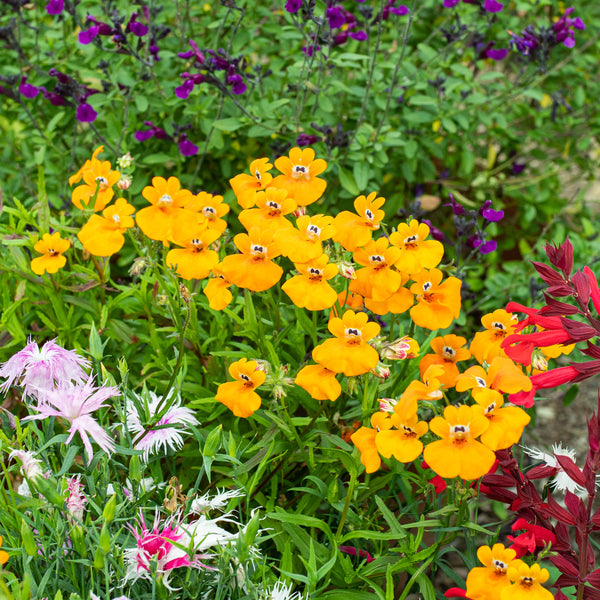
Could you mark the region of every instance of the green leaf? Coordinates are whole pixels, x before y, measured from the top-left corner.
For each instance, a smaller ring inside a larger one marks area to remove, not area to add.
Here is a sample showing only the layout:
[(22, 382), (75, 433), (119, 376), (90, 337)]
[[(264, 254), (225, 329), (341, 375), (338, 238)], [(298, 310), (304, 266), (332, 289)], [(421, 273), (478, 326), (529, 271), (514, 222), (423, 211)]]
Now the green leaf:
[(370, 177), (370, 167), (367, 161), (359, 161), (354, 163), (353, 170), (354, 177), (357, 185), (360, 190), (364, 191), (367, 187)]
[(353, 195), (359, 195), (360, 191), (353, 176), (346, 170), (341, 167), (338, 167), (338, 171), (340, 182), (343, 188)]
[(235, 131), (243, 126), (243, 124), (239, 118), (234, 117), (230, 117), (214, 121), (213, 126), (217, 129), (223, 131), (229, 131), (227, 132)]
[(577, 384), (573, 384), (567, 391), (563, 397), (563, 406), (569, 406), (573, 402), (576, 397), (578, 393), (579, 387)]
[(427, 105), (432, 106), (437, 106), (437, 99), (433, 97), (424, 95), (414, 95), (409, 98), (410, 105), (423, 106)]
[(145, 113), (148, 108), (148, 101), (146, 97), (142, 95), (137, 95), (135, 98), (135, 102), (137, 109), (140, 113)]

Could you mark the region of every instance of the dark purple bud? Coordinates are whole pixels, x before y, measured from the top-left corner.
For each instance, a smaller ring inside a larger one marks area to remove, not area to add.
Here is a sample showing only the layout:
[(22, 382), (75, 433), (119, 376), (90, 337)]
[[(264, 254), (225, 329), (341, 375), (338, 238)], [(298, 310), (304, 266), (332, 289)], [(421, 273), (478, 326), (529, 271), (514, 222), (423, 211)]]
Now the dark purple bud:
[(41, 90), (45, 99), (49, 100), (52, 105), (57, 106), (62, 106), (66, 104), (66, 100), (60, 95), (53, 92), (48, 91), (46, 88), (42, 87)]
[(526, 163), (522, 163), (514, 162), (512, 166), (512, 174), (517, 175), (523, 172), (526, 167)]
[(180, 151), (183, 156), (191, 156), (197, 154), (199, 150), (198, 146), (197, 146), (190, 141), (185, 134), (183, 134), (180, 141), (179, 146)]
[(129, 29), (135, 36), (139, 37), (143, 37), (147, 34), (149, 30), (148, 26), (138, 22), (133, 22), (129, 24)]
[(83, 30), (79, 33), (78, 38), (79, 43), (86, 45), (91, 43), (93, 39), (97, 37), (99, 33), (100, 28), (98, 25), (94, 25), (87, 29), (88, 30)]
[(433, 239), (442, 242), (445, 240), (445, 236), (443, 232), (434, 226), (432, 224), (430, 220), (426, 219), (422, 219), (422, 222), (428, 225), (430, 229), (430, 234)]
[(452, 211), (454, 215), (459, 216), (463, 215), (465, 212), (465, 208), (457, 202), (455, 200), (452, 194), (450, 193), (449, 192), (450, 204), (446, 204), (443, 206), (450, 206), (452, 207)]
[(301, 147), (309, 146), (318, 142), (320, 137), (313, 135), (302, 133), (297, 137), (296, 144)]
[(40, 92), (40, 88), (33, 85), (27, 83), (27, 76), (22, 76), (21, 81), (19, 88), (20, 93), (27, 98), (33, 98), (37, 96)]
[(496, 49), (490, 48), (492, 49), (487, 50), (486, 54), (487, 58), (498, 61), (502, 60), (506, 57), (508, 53), (508, 49)]
[(155, 44), (153, 44), (149, 46), (150, 53), (153, 55), (154, 60), (158, 62), (159, 61), (161, 60), (159, 56), (158, 57), (159, 47)]
[(368, 39), (367, 33), (363, 30), (357, 30), (359, 31), (349, 33), (349, 37), (358, 41), (364, 41)]
[(64, 9), (64, 0), (50, 0), (46, 6), (46, 10), (48, 14), (53, 15), (57, 15), (61, 14)]
[(503, 8), (503, 4), (502, 4), (496, 0), (485, 0), (484, 5), (484, 9), (488, 12), (495, 13), (500, 12)]
[(84, 104), (80, 104), (77, 108), (76, 114), (76, 118), (81, 122), (93, 122), (97, 118), (98, 114), (89, 104), (85, 103)]
[(455, 6), (459, 3), (460, 0), (444, 0), (443, 5), (443, 6), (447, 8), (451, 8)]

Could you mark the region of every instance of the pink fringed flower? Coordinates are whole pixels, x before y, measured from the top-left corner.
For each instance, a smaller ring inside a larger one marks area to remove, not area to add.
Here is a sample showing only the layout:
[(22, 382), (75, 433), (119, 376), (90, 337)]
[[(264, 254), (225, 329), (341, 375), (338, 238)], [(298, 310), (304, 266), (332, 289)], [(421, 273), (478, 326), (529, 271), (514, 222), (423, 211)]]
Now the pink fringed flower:
[(0, 376), (7, 379), (0, 387), (0, 392), (6, 393), (13, 384), (18, 384), (24, 388), (24, 398), (28, 395), (36, 395), (38, 391), (47, 391), (67, 381), (83, 382), (89, 377), (84, 369), (90, 368), (89, 362), (72, 350), (66, 350), (52, 340), (45, 343), (40, 350), (36, 342), (30, 340), (24, 349), (14, 355), (0, 367)]
[(84, 485), (80, 482), (80, 474), (67, 478), (67, 487), (69, 495), (66, 501), (66, 505), (70, 515), (74, 519), (78, 521), (82, 521), (85, 507), (88, 501), (83, 492)]
[(27, 420), (42, 419), (54, 416), (65, 420), (70, 423), (69, 436), (65, 443), (68, 444), (73, 438), (76, 432), (80, 434), (89, 463), (92, 461), (93, 453), (89, 436), (108, 454), (114, 451), (115, 443), (106, 431), (93, 417), (92, 413), (108, 405), (104, 403), (108, 398), (119, 396), (118, 388), (109, 386), (94, 387), (92, 375), (84, 384), (74, 384), (70, 382), (59, 388), (39, 394), (37, 406), (31, 406), (39, 414), (26, 417), (23, 421)]
[[(129, 526), (130, 529), (136, 540), (136, 547), (125, 549), (124, 553), (127, 563), (127, 571), (125, 575), (125, 581), (135, 581), (141, 578), (150, 580), (155, 576), (163, 576), (162, 582), (168, 590), (172, 590), (168, 582), (169, 577), (172, 570), (180, 567), (197, 568), (208, 568), (198, 561), (206, 555), (195, 554), (191, 558), (189, 553), (177, 546), (186, 546), (189, 542), (189, 537), (181, 529), (174, 516), (167, 519), (161, 523), (160, 516), (157, 511), (151, 530), (147, 527), (144, 517), (140, 510), (140, 518), (136, 522), (137, 527)], [(156, 573), (151, 573), (151, 564), (154, 560), (156, 565)]]
[(190, 409), (181, 406), (181, 400), (178, 396), (165, 399), (164, 403), (170, 407), (155, 425), (154, 424), (147, 432), (144, 424), (146, 420), (136, 407), (136, 405), (143, 406), (148, 415), (152, 418), (159, 412), (163, 399), (150, 391), (146, 399), (136, 395), (138, 401), (135, 405), (133, 401), (127, 401), (127, 429), (136, 436), (133, 441), (135, 449), (144, 451), (143, 458), (147, 461), (150, 454), (166, 453), (168, 449), (177, 450), (183, 446), (183, 434), (187, 433), (186, 428), (199, 424)]

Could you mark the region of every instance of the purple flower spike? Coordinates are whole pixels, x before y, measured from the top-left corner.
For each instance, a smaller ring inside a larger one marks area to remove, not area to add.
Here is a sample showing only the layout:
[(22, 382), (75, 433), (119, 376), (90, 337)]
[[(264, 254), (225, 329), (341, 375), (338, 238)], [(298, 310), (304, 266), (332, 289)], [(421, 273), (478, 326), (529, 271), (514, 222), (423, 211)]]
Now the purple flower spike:
[(27, 83), (27, 77), (23, 75), (19, 88), (19, 92), (27, 98), (33, 98), (37, 96), (40, 92), (40, 88), (33, 85)]
[(486, 51), (486, 56), (491, 59), (497, 61), (503, 60), (507, 55), (508, 53), (508, 49), (490, 49)]
[(319, 140), (318, 136), (302, 133), (297, 137), (296, 144), (300, 147), (309, 146), (318, 142)]
[(97, 118), (98, 114), (88, 103), (84, 103), (77, 106), (76, 118), (81, 122), (93, 122)]
[(484, 9), (488, 12), (495, 13), (500, 12), (503, 8), (504, 5), (499, 2), (496, 0), (485, 0), (484, 5)]
[(344, 8), (338, 5), (336, 5), (327, 9), (326, 14), (330, 29), (336, 29), (341, 28), (346, 22), (344, 14)]
[(247, 89), (247, 87), (242, 78), (238, 73), (233, 75), (229, 75), (227, 79), (227, 83), (232, 86), (232, 92), (236, 95), (240, 95), (244, 93)]
[(87, 29), (88, 30), (83, 30), (79, 33), (78, 38), (79, 43), (86, 45), (91, 43), (94, 38), (98, 36), (100, 28), (98, 25), (94, 25)]
[(349, 37), (358, 41), (364, 41), (368, 39), (367, 33), (363, 30), (359, 30), (359, 31), (349, 33)]
[(180, 141), (179, 146), (180, 151), (183, 156), (192, 156), (197, 154), (199, 150), (198, 146), (197, 146), (190, 141), (185, 134), (183, 134)]
[(46, 10), (48, 14), (53, 15), (57, 15), (61, 14), (64, 9), (64, 0), (50, 0), (46, 6)]
[(482, 243), (483, 244), (477, 246), (482, 254), (488, 254), (497, 250), (497, 242), (493, 240), (489, 240)]

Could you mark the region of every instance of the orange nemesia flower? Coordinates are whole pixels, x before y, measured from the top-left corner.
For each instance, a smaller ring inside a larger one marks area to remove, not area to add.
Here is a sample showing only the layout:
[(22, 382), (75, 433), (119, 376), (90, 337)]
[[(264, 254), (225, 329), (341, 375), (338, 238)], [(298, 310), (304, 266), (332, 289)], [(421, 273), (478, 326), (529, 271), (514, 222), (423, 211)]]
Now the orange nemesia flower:
[(460, 279), (449, 277), (442, 283), (443, 273), (436, 268), (429, 270), (424, 270), (411, 277), (415, 282), (409, 290), (416, 295), (417, 303), (410, 311), (410, 316), (416, 325), (432, 330), (447, 328), (453, 320), (459, 317), (461, 306), (460, 288), (462, 283)]
[(341, 318), (334, 318), (330, 320), (328, 326), (329, 330), (335, 337), (326, 340), (313, 350), (313, 357), (316, 362), (337, 373), (343, 373), (348, 376), (354, 376), (366, 373), (377, 366), (379, 359), (377, 351), (371, 346), (367, 342), (380, 333), (380, 326), (376, 323), (368, 321), (367, 313), (357, 313), (348, 309)]
[(289, 157), (280, 157), (274, 161), (275, 167), (283, 174), (274, 178), (270, 185), (273, 187), (286, 189), (290, 197), (294, 199), (298, 206), (306, 206), (318, 200), (323, 194), (327, 185), (326, 181), (316, 176), (326, 170), (327, 164), (324, 159), (315, 159), (315, 153), (313, 149), (295, 147), (290, 150)]
[(277, 233), (276, 238), (281, 244), (283, 252), (282, 253), (295, 263), (300, 263), (307, 262), (316, 258), (323, 253), (322, 245), (322, 241), (329, 239), (334, 235), (335, 229), (332, 224), (333, 222), (333, 217), (319, 214), (312, 216), (304, 215), (296, 219), (296, 228), (287, 228)]
[(255, 160), (250, 163), (250, 170), (252, 174), (250, 175), (244, 173), (240, 174), (229, 180), (231, 186), (241, 207), (245, 209), (253, 207), (255, 203), (255, 196), (257, 192), (264, 189), (272, 182), (273, 176), (268, 171), (274, 167), (267, 158), (261, 158)]
[(239, 220), (246, 229), (248, 231), (254, 227), (258, 227), (264, 229), (270, 228), (274, 230), (286, 228), (293, 228), (293, 224), (284, 216), (293, 212), (296, 208), (296, 201), (289, 197), (286, 189), (269, 188), (264, 191), (257, 192), (255, 200), (256, 208), (251, 208), (243, 211), (238, 215)]
[(189, 215), (193, 215), (193, 219), (198, 221), (198, 216), (193, 213), (184, 211), (183, 206), (190, 200), (192, 195), (188, 189), (182, 189), (179, 180), (175, 177), (171, 177), (167, 180), (161, 177), (153, 177), (151, 186), (146, 186), (142, 191), (143, 197), (152, 204), (138, 211), (136, 215), (136, 221), (141, 230), (148, 238), (161, 241), (165, 243), (171, 239), (174, 231), (179, 224), (187, 221)]
[(113, 255), (123, 247), (125, 241), (124, 232), (135, 225), (132, 215), (135, 211), (134, 207), (123, 198), (118, 198), (116, 202), (104, 209), (102, 216), (93, 214), (77, 235), (84, 248), (91, 254), (95, 256), (105, 257)]
[(391, 418), (389, 414), (384, 412), (376, 412), (371, 417), (371, 424), (372, 428), (364, 427), (360, 427), (356, 432), (351, 435), (351, 440), (358, 449), (361, 455), (361, 462), (365, 467), (366, 473), (372, 473), (378, 470), (381, 465), (381, 460), (377, 446), (376, 439), (378, 434), (382, 431), (389, 430), (392, 426)]
[(94, 211), (102, 211), (114, 196), (114, 192), (112, 188), (121, 178), (120, 172), (111, 170), (111, 163), (108, 161), (100, 161), (96, 157), (103, 149), (102, 145), (95, 151), (91, 160), (86, 162), (82, 168), (74, 175), (69, 180), (70, 185), (81, 180), (83, 177), (84, 184), (78, 186), (73, 190), (71, 200), (80, 209), (87, 208), (92, 198), (95, 196), (95, 200), (93, 208)]
[(229, 373), (236, 381), (224, 383), (219, 385), (215, 399), (224, 404), (232, 411), (235, 416), (246, 418), (256, 412), (261, 405), (261, 397), (253, 390), (264, 383), (266, 376), (265, 372), (258, 368), (258, 363), (254, 361), (248, 361), (245, 357), (229, 365)]
[(35, 243), (34, 250), (43, 255), (32, 259), (30, 265), (32, 270), (36, 275), (41, 275), (45, 272), (49, 273), (55, 273), (66, 264), (66, 259), (62, 254), (70, 248), (70, 241), (62, 239), (59, 232), (55, 232), (52, 234), (48, 233), (44, 233), (41, 240)]
[(227, 226), (227, 222), (222, 217), (229, 213), (230, 209), (229, 205), (225, 203), (222, 195), (213, 195), (207, 192), (202, 192), (190, 198), (183, 206), (184, 209), (196, 212), (200, 212), (207, 221), (207, 228), (218, 231), (219, 235), (223, 233)]
[(258, 292), (268, 289), (276, 284), (283, 274), (283, 269), (272, 260), (281, 254), (278, 244), (273, 240), (274, 231), (270, 230), (262, 231), (256, 227), (251, 229), (248, 234), (242, 233), (235, 236), (234, 243), (242, 254), (228, 255), (221, 261), (222, 272), (226, 279), (239, 287)]
[(508, 577), (512, 583), (501, 591), (500, 600), (551, 600), (555, 597), (550, 591), (541, 585), (549, 579), (549, 573), (547, 569), (541, 567), (536, 563), (530, 566), (521, 560), (517, 559), (511, 563), (508, 569)]
[(214, 310), (222, 310), (227, 307), (232, 300), (233, 296), (229, 289), (232, 284), (226, 280), (221, 268), (221, 264), (219, 263), (212, 270), (214, 276), (210, 278), (203, 291), (209, 302), (209, 307)]
[(430, 430), (443, 439), (428, 444), (424, 450), (424, 459), (434, 472), (444, 478), (460, 477), (464, 479), (476, 479), (489, 472), (495, 460), (495, 455), (493, 451), (476, 440), (489, 426), (489, 421), (485, 418), (483, 408), (478, 405), (473, 406), (461, 405), (457, 406), (447, 406), (444, 411), (444, 417), (434, 417), (429, 424)]
[(424, 371), (421, 377), (423, 382), (416, 380), (411, 381), (402, 395), (402, 398), (417, 401), (415, 400), (433, 401), (441, 399), (443, 396), (442, 388), (444, 387), (441, 378), (444, 373), (444, 369), (442, 365), (433, 364)]
[(466, 597), (472, 600), (500, 600), (502, 590), (511, 584), (507, 574), (508, 569), (514, 561), (516, 556), (516, 551), (501, 544), (495, 544), (492, 548), (488, 546), (480, 546), (477, 551), (477, 557), (484, 566), (471, 569), (466, 580)]
[(400, 250), (398, 258), (395, 264), (398, 269), (406, 273), (411, 274), (416, 273), (423, 269), (433, 269), (441, 262), (444, 252), (444, 248), (441, 242), (434, 240), (426, 240), (430, 230), (428, 225), (413, 219), (409, 224), (403, 223), (399, 224), (396, 232), (391, 234), (389, 240), (391, 244)]
[[(4, 564), (8, 561), (9, 557), (8, 553), (4, 550), (0, 550), (0, 565)], [(0, 547), (2, 544), (3, 539), (0, 535)]]
[(172, 238), (173, 242), (183, 248), (171, 249), (166, 256), (166, 262), (169, 267), (175, 269), (178, 275), (187, 280), (194, 279), (203, 279), (207, 277), (219, 261), (218, 253), (208, 248), (220, 235), (218, 229), (209, 229), (205, 220), (203, 223), (177, 230)]
[(336, 373), (320, 365), (308, 365), (302, 368), (297, 374), (294, 383), (308, 392), (313, 399), (335, 401), (341, 393), (341, 386), (336, 377)]
[(489, 363), (497, 356), (501, 356), (506, 357), (504, 350), (500, 347), (504, 339), (509, 335), (514, 332), (518, 324), (518, 316), (503, 309), (497, 309), (491, 313), (484, 315), (481, 321), (486, 330), (481, 332), (476, 333), (470, 345), (470, 351), (479, 363), (483, 363), (485, 361)]
[(296, 306), (313, 311), (324, 310), (333, 306), (337, 299), (337, 293), (327, 282), (338, 274), (338, 269), (336, 265), (328, 262), (329, 258), (325, 253), (321, 256), (306, 263), (295, 265), (300, 274), (288, 279), (281, 287)]
[(334, 222), (336, 233), (333, 237), (334, 241), (338, 242), (348, 251), (353, 252), (365, 245), (371, 240), (372, 232), (380, 228), (380, 223), (385, 216), (384, 210), (380, 210), (385, 202), (385, 198), (377, 196), (377, 192), (372, 192), (366, 197), (362, 195), (356, 198), (354, 204), (356, 214), (348, 211), (343, 211), (336, 216)]
[(82, 167), (73, 175), (68, 179), (69, 186), (71, 186), (75, 183), (78, 183), (82, 178), (85, 171), (91, 168), (92, 161), (96, 159), (97, 161), (97, 156), (104, 151), (104, 147), (105, 146), (101, 145), (94, 150), (91, 159), (87, 159)]
[(529, 415), (522, 409), (516, 406), (503, 407), (504, 400), (501, 398), (488, 403), (487, 398), (481, 398), (476, 401), (484, 408), (484, 413), (490, 424), (489, 428), (481, 435), (480, 440), (483, 444), (495, 451), (508, 448), (520, 440), (524, 429), (531, 419)]
[(419, 368), (421, 375), (433, 364), (441, 365), (444, 370), (442, 374), (439, 378), (446, 388), (450, 388), (454, 386), (457, 378), (460, 374), (456, 363), (470, 358), (471, 354), (464, 346), (467, 340), (465, 338), (451, 334), (437, 337), (431, 341), (430, 347), (435, 353), (425, 355), (421, 360), (419, 364)]

